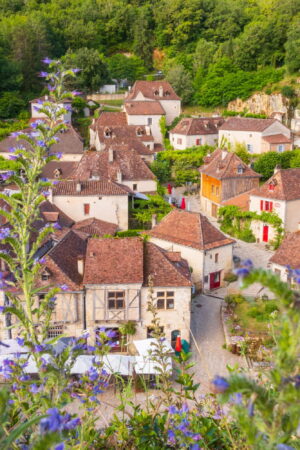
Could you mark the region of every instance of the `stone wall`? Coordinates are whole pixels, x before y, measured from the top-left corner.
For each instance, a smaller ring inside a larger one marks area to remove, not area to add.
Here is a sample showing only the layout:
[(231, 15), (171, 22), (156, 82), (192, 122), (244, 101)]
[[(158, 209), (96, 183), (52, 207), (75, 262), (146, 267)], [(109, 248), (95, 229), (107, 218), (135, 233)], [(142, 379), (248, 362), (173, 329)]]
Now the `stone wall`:
[(268, 116), (275, 112), (280, 112), (284, 113), (286, 119), (287, 115), (289, 106), (289, 100), (283, 96), (279, 93), (275, 93), (270, 95), (263, 93), (255, 93), (248, 99), (244, 101), (239, 98), (235, 100), (230, 102), (227, 107), (228, 110), (233, 111), (241, 112), (246, 111), (250, 113), (257, 114), (264, 114)]

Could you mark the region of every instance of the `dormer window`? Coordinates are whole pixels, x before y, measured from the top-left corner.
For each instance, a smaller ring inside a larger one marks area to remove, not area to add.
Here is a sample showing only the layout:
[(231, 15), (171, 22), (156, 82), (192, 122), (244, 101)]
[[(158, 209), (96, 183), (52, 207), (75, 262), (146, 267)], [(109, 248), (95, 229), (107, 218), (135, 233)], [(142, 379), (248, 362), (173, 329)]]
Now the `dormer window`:
[(155, 96), (158, 96), (159, 95), (159, 91), (157, 90), (155, 90), (154, 93)]
[(112, 130), (110, 128), (106, 127), (104, 131), (104, 136), (108, 138), (112, 136)]
[(47, 267), (42, 271), (41, 276), (41, 280), (44, 281), (48, 281), (50, 279), (51, 273), (50, 271)]
[(142, 136), (143, 135), (143, 131), (140, 127), (138, 128), (137, 128), (136, 132), (137, 136)]
[(54, 174), (54, 178), (60, 178), (60, 177), (62, 174), (62, 170), (60, 168), (56, 168), (53, 173)]
[(243, 165), (239, 165), (237, 168), (237, 173), (239, 174), (243, 174), (245, 169), (244, 170), (244, 166)]
[(269, 191), (274, 191), (275, 187), (277, 183), (276, 180), (271, 180), (268, 186), (269, 187)]
[(165, 91), (164, 95), (166, 96), (170, 96), (170, 92), (169, 91)]

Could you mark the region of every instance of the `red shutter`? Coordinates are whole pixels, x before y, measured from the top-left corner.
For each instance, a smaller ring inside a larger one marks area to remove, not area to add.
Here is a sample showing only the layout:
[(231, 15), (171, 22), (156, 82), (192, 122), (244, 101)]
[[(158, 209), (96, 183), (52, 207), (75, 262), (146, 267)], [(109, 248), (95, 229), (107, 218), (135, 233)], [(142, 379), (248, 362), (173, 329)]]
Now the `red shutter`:
[(269, 210), (272, 211), (273, 209), (273, 202), (270, 202), (270, 206)]
[(265, 210), (268, 211), (269, 211), (269, 201), (265, 201)]
[(90, 213), (90, 204), (84, 204), (84, 214), (87, 215)]
[(262, 199), (260, 202), (260, 210), (263, 211), (263, 205), (264, 203)]

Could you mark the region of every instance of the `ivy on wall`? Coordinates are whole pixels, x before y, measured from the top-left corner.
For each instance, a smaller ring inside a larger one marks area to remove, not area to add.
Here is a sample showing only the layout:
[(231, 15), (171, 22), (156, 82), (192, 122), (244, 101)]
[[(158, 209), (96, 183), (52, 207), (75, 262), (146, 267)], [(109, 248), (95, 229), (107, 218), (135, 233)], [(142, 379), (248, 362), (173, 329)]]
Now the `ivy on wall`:
[(282, 221), (276, 213), (263, 211), (259, 213), (251, 211), (243, 211), (238, 206), (232, 205), (227, 205), (219, 208), (218, 212), (219, 220), (221, 224), (221, 230), (226, 233), (232, 236), (247, 242), (255, 242), (256, 240), (251, 228), (251, 223), (254, 221), (260, 221), (272, 225), (275, 231), (275, 239), (271, 242), (272, 248), (277, 249), (282, 241), (284, 230), (282, 226)]

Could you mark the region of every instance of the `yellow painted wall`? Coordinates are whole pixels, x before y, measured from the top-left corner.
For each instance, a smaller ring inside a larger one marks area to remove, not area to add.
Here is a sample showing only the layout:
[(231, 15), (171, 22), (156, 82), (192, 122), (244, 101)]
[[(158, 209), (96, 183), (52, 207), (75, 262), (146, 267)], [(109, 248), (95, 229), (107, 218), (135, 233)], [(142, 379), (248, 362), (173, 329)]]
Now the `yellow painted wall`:
[[(216, 203), (220, 203), (221, 199), (221, 181), (217, 179), (204, 174), (203, 173), (201, 179), (202, 185), (201, 189), (202, 195)], [(218, 187), (218, 192), (217, 190)]]

